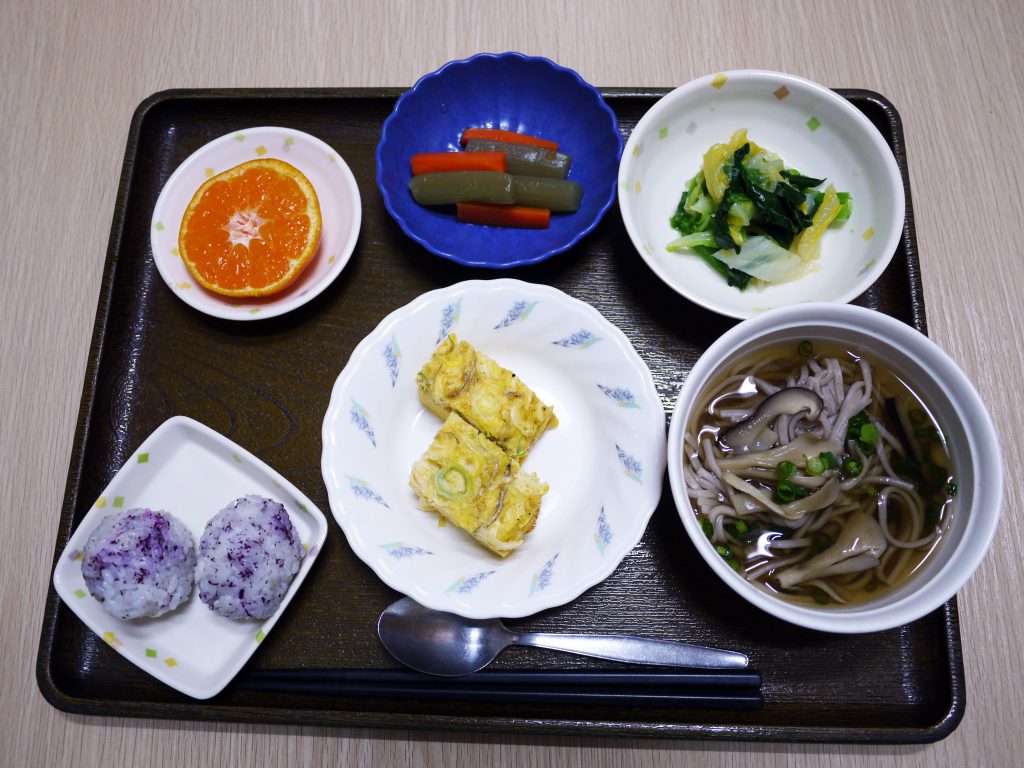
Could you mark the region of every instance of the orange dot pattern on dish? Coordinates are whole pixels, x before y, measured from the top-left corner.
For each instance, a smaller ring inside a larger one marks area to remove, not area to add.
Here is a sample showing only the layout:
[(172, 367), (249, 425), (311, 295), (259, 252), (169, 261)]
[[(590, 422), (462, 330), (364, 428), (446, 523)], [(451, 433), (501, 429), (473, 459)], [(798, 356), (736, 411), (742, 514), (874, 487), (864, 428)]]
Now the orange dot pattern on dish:
[(295, 279), (310, 260), (318, 244), (321, 224), (318, 200), (311, 184), (295, 167), (278, 160), (268, 158), (246, 162), (208, 180), (197, 191), (184, 215), (179, 235), (179, 251), (190, 273), (205, 288), (227, 296), (262, 296), (280, 291)]

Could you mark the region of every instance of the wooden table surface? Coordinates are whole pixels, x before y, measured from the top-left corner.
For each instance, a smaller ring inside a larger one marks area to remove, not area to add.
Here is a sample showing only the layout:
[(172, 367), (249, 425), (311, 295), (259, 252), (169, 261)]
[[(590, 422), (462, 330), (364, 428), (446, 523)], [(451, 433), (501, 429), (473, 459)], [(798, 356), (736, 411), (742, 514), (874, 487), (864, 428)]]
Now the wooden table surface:
[(903, 117), (930, 334), (967, 372), (991, 410), (1003, 437), (1005, 467), (1022, 465), (1021, 403), (1024, 276), (1018, 225), (1024, 193), (1019, 159), (1024, 140), (1024, 4), (1016, 0), (791, 1), (505, 2), (498, 5), (462, 0), (408, 3), (363, 0), (293, 3), (187, 0), (172, 3), (41, 0), (5, 0), (0, 6), (0, 152), (3, 252), (0, 262), (0, 387), (8, 404), (0, 423), (0, 521), (17, 543), (0, 560), (5, 619), (0, 624), (0, 766), (148, 766), (393, 765), (665, 766), (682, 764), (760, 765), (1017, 765), (1024, 742), (1024, 676), (1020, 662), (1024, 580), (1021, 564), (1024, 484), (1019, 475), (1007, 475), (1001, 537), (959, 599), (968, 692), (966, 716), (955, 733), (937, 744), (917, 747), (756, 744), (495, 736), (145, 721), (69, 716), (46, 704), (35, 683), (35, 662), (54, 546), (121, 163), (132, 111), (146, 95), (171, 87), (405, 86), (447, 61), (482, 51), (516, 50), (552, 58), (600, 86), (673, 86), (713, 71), (755, 67), (792, 72), (832, 86), (874, 89), (892, 100)]

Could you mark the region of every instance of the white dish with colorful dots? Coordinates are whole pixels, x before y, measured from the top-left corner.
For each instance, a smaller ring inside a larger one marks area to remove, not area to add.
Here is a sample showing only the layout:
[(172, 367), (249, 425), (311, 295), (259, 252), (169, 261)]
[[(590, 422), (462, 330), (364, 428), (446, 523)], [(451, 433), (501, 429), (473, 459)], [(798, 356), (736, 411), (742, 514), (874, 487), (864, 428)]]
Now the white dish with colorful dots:
[[(249, 452), (203, 424), (181, 415), (164, 422), (141, 444), (114, 477), (80, 523), (60, 557), (53, 578), (55, 589), (63, 601), (88, 627), (116, 651), (143, 670), (181, 692), (200, 700), (219, 693), (235, 676), (279, 620), (313, 566), (326, 537), (327, 522), (323, 513), (291, 483)], [(281, 605), (270, 618), (260, 621), (233, 621), (214, 614), (199, 598), (195, 589), (190, 599), (174, 610), (156, 619), (122, 620), (109, 614), (88, 592), (82, 574), (81, 550), (98, 523), (106, 514), (141, 507), (170, 512), (190, 530), (197, 545), (209, 519), (240, 496), (255, 494), (283, 503), (308, 552)]]
[[(322, 469), (332, 512), (354, 552), (388, 585), (426, 606), (474, 618), (519, 617), (567, 603), (607, 577), (638, 543), (660, 498), (666, 458), (665, 413), (650, 372), (623, 333), (591, 306), (550, 287), (508, 279), (467, 281), (423, 295), (385, 318), (356, 348), (335, 383), (323, 426)], [(443, 422), (419, 403), (415, 376), (446, 334), (452, 332), (515, 373), (547, 403), (553, 405), (559, 424), (541, 437), (522, 466), (549, 484), (536, 526), (519, 548), (502, 560), (453, 525), (441, 525), (437, 514), (420, 510), (408, 481), (412, 465), (425, 451)]]
[[(896, 251), (904, 226), (905, 196), (899, 167), (884, 138), (863, 113), (841, 96), (819, 84), (793, 75), (767, 71), (743, 70), (708, 75), (677, 88), (658, 101), (638, 122), (625, 146), (619, 170), (619, 200), (622, 217), (633, 244), (652, 271), (677, 293), (715, 312), (737, 318), (747, 318), (773, 308), (811, 301), (849, 302), (866, 290), (883, 272)], [(735, 131), (744, 127), (750, 140), (782, 157), (787, 166), (831, 183), (852, 195), (852, 215), (844, 225), (830, 228), (821, 240), (821, 256), (816, 270), (791, 282), (738, 291), (692, 252), (668, 252), (665, 246), (680, 234), (669, 225), (687, 183), (701, 168), (703, 156), (713, 144), (727, 142)]]
[[(318, 138), (298, 130), (279, 127), (254, 127), (233, 132), (208, 143), (189, 156), (171, 175), (158, 197), (151, 223), (151, 248), (158, 271), (170, 289), (187, 304), (206, 314), (225, 319), (247, 321), (278, 316), (305, 304), (323, 292), (342, 271), (353, 253), (361, 225), (361, 198), (354, 176), (346, 163), (336, 151)], [(275, 158), (295, 166), (308, 178), (316, 191), (321, 211), (322, 225), (319, 247), (311, 262), (292, 285), (275, 295), (258, 298), (235, 298), (218, 295), (201, 287), (189, 273), (178, 253), (178, 233), (183, 215), (196, 191), (209, 178), (249, 160)]]

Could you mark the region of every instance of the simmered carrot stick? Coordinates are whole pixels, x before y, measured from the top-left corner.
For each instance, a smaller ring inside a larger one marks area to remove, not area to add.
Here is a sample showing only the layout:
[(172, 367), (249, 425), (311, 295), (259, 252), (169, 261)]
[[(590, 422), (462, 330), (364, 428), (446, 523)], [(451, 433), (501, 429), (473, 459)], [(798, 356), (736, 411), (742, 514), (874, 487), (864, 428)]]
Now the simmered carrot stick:
[(547, 228), (550, 224), (550, 210), (510, 205), (501, 205), (459, 202), (457, 206), (457, 217), (460, 222), (506, 227), (536, 229)]
[(411, 171), (414, 176), (431, 173), (462, 171), (490, 171), (505, 172), (507, 167), (505, 153), (496, 151), (467, 153), (457, 152), (420, 153), (411, 156)]
[(463, 146), (471, 139), (484, 139), (494, 141), (501, 141), (510, 143), (525, 144), (541, 147), (555, 151), (559, 148), (557, 142), (539, 138), (526, 134), (498, 129), (482, 128), (468, 128), (463, 131), (460, 142)]

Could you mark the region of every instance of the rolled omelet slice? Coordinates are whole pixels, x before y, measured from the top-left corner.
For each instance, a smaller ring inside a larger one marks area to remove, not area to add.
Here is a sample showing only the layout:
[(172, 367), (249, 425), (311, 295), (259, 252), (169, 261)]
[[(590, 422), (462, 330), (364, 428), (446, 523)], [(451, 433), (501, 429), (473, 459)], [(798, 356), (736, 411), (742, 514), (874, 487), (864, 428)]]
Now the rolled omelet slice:
[(546, 404), (514, 373), (506, 369), (465, 341), (459, 341), (453, 333), (442, 341), (417, 376), (418, 390), (421, 403), (444, 420), (452, 411), (477, 428), (518, 462), (523, 462), (534, 444), (547, 429), (554, 428), (558, 422), (552, 407)]
[(421, 508), (437, 513), (472, 536), (485, 547), (503, 558), (523, 542), (523, 538), (535, 525), (543, 495), (549, 488), (532, 473), (521, 472), (518, 463), (479, 431), (453, 412), (446, 420), (423, 456), (413, 466), (409, 482), (417, 495)]

